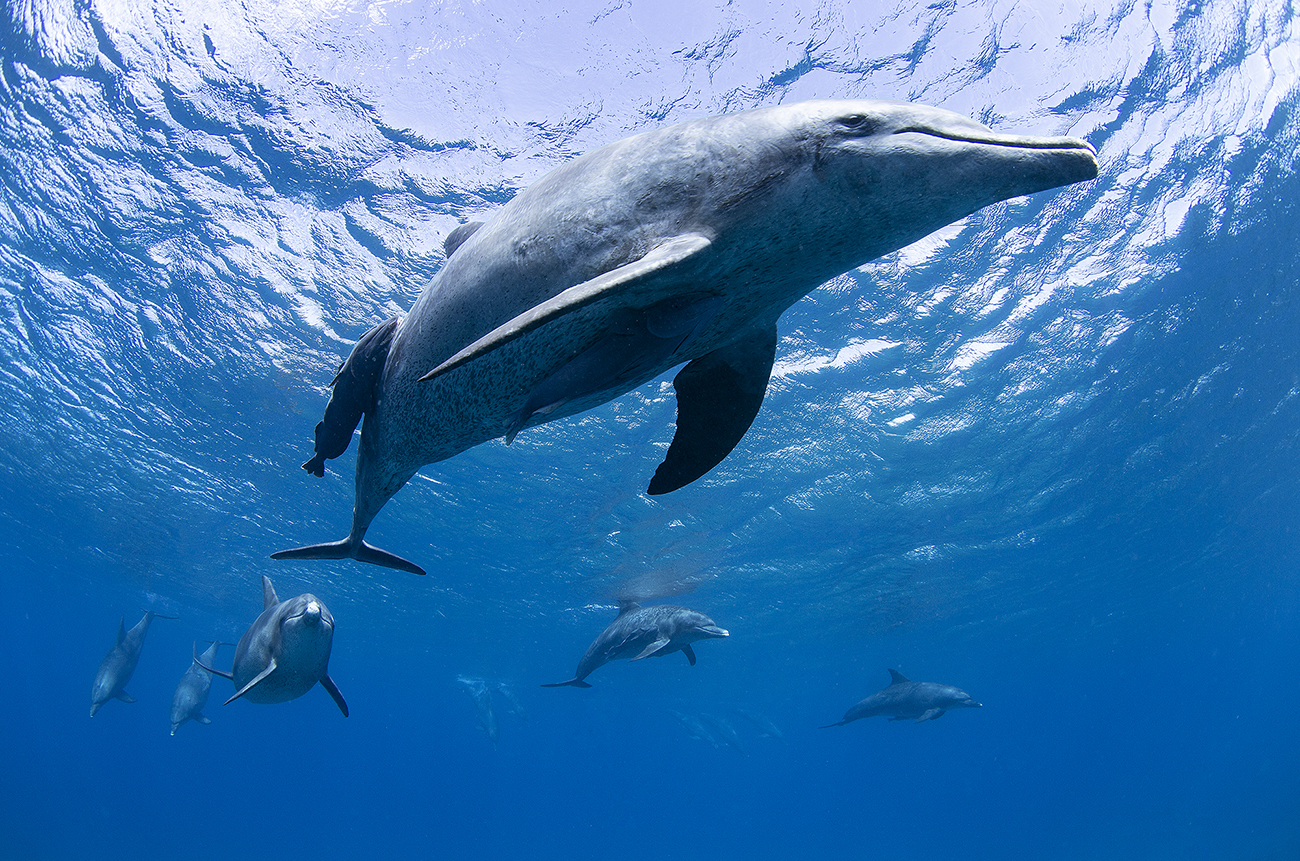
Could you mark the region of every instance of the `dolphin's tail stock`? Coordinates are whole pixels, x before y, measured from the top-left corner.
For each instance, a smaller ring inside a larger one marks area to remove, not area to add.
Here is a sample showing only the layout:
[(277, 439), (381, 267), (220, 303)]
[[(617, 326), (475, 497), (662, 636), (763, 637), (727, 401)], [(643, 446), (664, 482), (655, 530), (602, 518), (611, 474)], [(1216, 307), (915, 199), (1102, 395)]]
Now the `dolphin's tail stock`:
[(543, 687), (553, 687), (572, 686), (582, 688), (592, 688), (591, 684), (587, 683), (581, 679), (575, 677), (565, 682), (544, 684), (540, 685)]
[(271, 558), (277, 560), (300, 559), (351, 559), (420, 575), (426, 575), (425, 571), (413, 562), (369, 544), (362, 540), (355, 541), (350, 537), (337, 541), (305, 546), (271, 553)]

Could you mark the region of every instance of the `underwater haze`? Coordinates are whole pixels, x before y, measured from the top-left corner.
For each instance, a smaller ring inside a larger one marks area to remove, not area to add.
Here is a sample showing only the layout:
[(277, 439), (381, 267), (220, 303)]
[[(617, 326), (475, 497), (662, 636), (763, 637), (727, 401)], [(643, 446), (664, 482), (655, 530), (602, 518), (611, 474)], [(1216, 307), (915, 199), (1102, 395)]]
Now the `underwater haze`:
[[(0, 28), (0, 646), (5, 654), (0, 734), (0, 859), (692, 858), (1230, 859), (1296, 861), (1300, 836), (1300, 26), (1285, 0), (966, 2), (583, 0), (574, 3), (5, 0)], [(643, 493), (674, 432), (671, 373), (591, 410), (426, 466), (379, 514), (367, 538), (424, 566), (427, 577), (348, 561), (274, 562), (270, 553), (347, 534), (356, 444), (318, 480), (302, 471), (337, 368), (364, 331), (409, 308), (444, 263), (443, 239), (459, 222), (484, 220), (545, 172), (601, 145), (668, 123), (811, 98), (882, 98), (936, 105), (1008, 133), (1082, 137), (1099, 151), (1098, 179), (996, 204), (814, 290), (781, 317), (775, 367), (761, 412), (735, 451), (703, 479), (663, 497)], [(262, 608), (262, 574), (283, 598), (313, 592), (336, 620), (329, 672), (349, 704), (346, 718), (319, 686), (289, 703), (222, 703), (235, 689), (217, 676), (204, 715), (170, 735), (169, 705), (198, 641), (236, 642)], [(559, 688), (623, 599), (690, 606), (731, 632), (682, 654), (596, 668), (589, 689)], [(890, 681), (890, 668), (911, 679), (957, 686), (983, 705), (919, 723), (875, 717), (824, 729)], [(126, 628), (156, 611), (125, 701), (88, 716), (91, 684), (124, 616)]]

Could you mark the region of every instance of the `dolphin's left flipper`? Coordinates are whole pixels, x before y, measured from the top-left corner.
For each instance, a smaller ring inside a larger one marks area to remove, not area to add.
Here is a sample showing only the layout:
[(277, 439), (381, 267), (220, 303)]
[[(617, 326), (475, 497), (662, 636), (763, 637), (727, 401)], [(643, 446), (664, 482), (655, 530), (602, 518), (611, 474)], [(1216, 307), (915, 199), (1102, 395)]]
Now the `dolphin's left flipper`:
[(643, 257), (567, 289), (512, 319), (466, 347), (420, 378), (421, 382), (429, 381), (517, 339), (552, 321), (606, 298), (617, 296), (623, 306), (635, 306), (637, 302), (662, 298), (662, 293), (637, 296), (632, 286), (692, 257), (710, 247), (712, 241), (704, 235), (691, 233), (673, 237), (652, 249)]
[(670, 638), (666, 636), (661, 636), (652, 642), (639, 654), (630, 660), (635, 661), (651, 656), (669, 644)]
[(688, 644), (682, 647), (682, 651), (688, 659), (690, 666), (695, 666), (697, 659), (693, 649), (690, 644)]
[(123, 692), (118, 693), (115, 698), (125, 703), (134, 703), (138, 701), (124, 691)]
[(945, 714), (947, 710), (936, 708), (931, 708), (918, 717), (915, 722), (919, 723), (924, 721), (937, 719)]
[(777, 338), (774, 326), (767, 329), (751, 331), (737, 341), (690, 362), (673, 380), (678, 402), (677, 429), (665, 459), (656, 471), (647, 491), (651, 495), (667, 493), (695, 481), (721, 462), (734, 448), (751, 425), (761, 406), (773, 364)]
[(242, 688), (226, 701), (222, 704), (225, 705), (241, 697), (273, 672), (277, 667), (276, 660), (272, 657), (265, 668)]
[(343, 696), (337, 686), (333, 681), (328, 674), (327, 674), (320, 679), (320, 684), (329, 694), (333, 699), (340, 710), (345, 717), (349, 716), (349, 711)]

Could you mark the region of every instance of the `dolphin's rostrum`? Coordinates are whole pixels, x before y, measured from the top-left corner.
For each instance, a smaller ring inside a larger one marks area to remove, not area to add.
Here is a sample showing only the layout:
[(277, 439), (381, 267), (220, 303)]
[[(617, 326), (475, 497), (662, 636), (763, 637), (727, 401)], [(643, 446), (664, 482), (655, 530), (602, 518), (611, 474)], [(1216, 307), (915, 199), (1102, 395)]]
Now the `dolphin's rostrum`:
[(137, 702), (125, 690), (125, 686), (129, 681), (136, 667), (150, 623), (154, 618), (173, 619), (177, 617), (162, 616), (147, 610), (141, 620), (128, 631), (124, 627), (124, 616), (120, 621), (116, 642), (101, 662), (92, 685), (92, 702), (90, 708), (91, 718), (109, 699), (117, 699), (127, 703)]
[(672, 491), (706, 474), (737, 445), (760, 409), (776, 350), (776, 322), (785, 309), (821, 283), (893, 251), (990, 203), (1096, 177), (1096, 151), (1082, 140), (1004, 135), (956, 114), (922, 105), (868, 100), (819, 100), (782, 105), (670, 125), (607, 145), (558, 167), (521, 192), (481, 226), (465, 225), (447, 238), (448, 260), (403, 320), (382, 324), (361, 340), (340, 373), (307, 470), (320, 476), (325, 459), (342, 453), (363, 413), (351, 532), (342, 540), (274, 553), (276, 559), (350, 558), (422, 574), (421, 567), (363, 541), (374, 516), (422, 465), (441, 461), (480, 443), (602, 404), (676, 366), (677, 425), (671, 446), (649, 485), (651, 495)]
[(200, 660), (196, 652), (193, 659), (203, 669), (232, 680), (237, 690), (223, 705), (241, 697), (255, 703), (282, 703), (302, 696), (318, 682), (331, 696), (345, 717), (350, 713), (343, 696), (328, 674), (328, 662), (332, 646), (334, 620), (326, 606), (313, 594), (305, 593), (282, 602), (278, 598), (269, 578), (262, 576), (264, 609), (238, 642), (231, 673), (216, 669)]
[(967, 693), (953, 686), (929, 682), (912, 682), (894, 669), (890, 669), (891, 685), (867, 697), (849, 709), (842, 720), (822, 728), (844, 725), (859, 719), (876, 716), (888, 716), (891, 721), (912, 719), (917, 723), (942, 717), (948, 710), (963, 708), (981, 708), (982, 704), (973, 700)]
[(588, 689), (591, 685), (583, 680), (594, 670), (611, 661), (622, 659), (639, 660), (643, 658), (670, 654), (677, 651), (683, 652), (692, 666), (696, 665), (696, 657), (691, 644), (699, 640), (729, 637), (729, 632), (716, 625), (713, 620), (701, 613), (677, 606), (663, 605), (642, 608), (633, 601), (620, 601), (620, 614), (591, 644), (579, 662), (574, 678), (560, 683), (546, 684), (542, 687), (573, 686)]

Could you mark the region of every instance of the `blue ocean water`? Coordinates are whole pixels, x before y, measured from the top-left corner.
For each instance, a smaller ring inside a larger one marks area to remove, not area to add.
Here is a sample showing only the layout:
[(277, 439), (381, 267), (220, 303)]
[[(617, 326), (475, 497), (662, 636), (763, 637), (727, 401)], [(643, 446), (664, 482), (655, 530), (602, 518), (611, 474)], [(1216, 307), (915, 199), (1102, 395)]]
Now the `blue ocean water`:
[[(607, 857), (612, 853), (758, 858), (926, 855), (984, 859), (1294, 859), (1300, 857), (1300, 748), (1293, 705), (1300, 690), (1300, 175), (1300, 35), (1289, 3), (648, 3), (167, 3), (9, 0), (0, 23), (0, 559), (4, 701), (0, 722), (0, 858)], [(669, 122), (812, 97), (883, 97), (943, 106), (1008, 132), (1081, 135), (1100, 150), (1098, 180), (997, 205), (818, 289), (782, 317), (776, 369), (761, 414), (737, 450), (700, 482), (661, 498), (641, 493), (670, 438), (675, 406), (668, 376), (596, 409), (427, 468), (382, 511), (369, 538), (426, 566), (427, 578), (350, 563), (272, 563), (271, 551), (344, 535), (352, 502), (351, 451), (321, 482), (300, 471), (336, 365), (369, 326), (406, 309), (443, 262), (441, 239), (461, 220), (484, 218), (551, 167), (612, 140)], [(221, 704), (230, 683), (215, 679), (205, 727), (191, 722), (169, 737), (168, 707), (195, 640), (235, 640), (259, 611), (262, 573), (285, 595), (315, 592), (338, 622), (330, 668), (352, 709), (346, 720), (321, 689), (285, 705)], [(695, 668), (679, 656), (600, 668), (589, 690), (539, 688), (565, 678), (626, 593), (686, 604), (712, 616), (732, 637), (698, 644)], [(887, 668), (966, 689), (985, 706), (918, 725), (879, 718), (819, 730), (888, 681)], [(118, 627), (150, 609), (179, 619), (154, 621), (124, 702), (87, 717), (91, 680)], [(509, 684), (528, 719), (497, 694), (498, 743), (482, 732), (461, 676)], [(694, 738), (673, 712), (727, 721), (740, 745)], [(737, 709), (765, 714), (785, 738), (762, 737)]]

